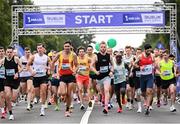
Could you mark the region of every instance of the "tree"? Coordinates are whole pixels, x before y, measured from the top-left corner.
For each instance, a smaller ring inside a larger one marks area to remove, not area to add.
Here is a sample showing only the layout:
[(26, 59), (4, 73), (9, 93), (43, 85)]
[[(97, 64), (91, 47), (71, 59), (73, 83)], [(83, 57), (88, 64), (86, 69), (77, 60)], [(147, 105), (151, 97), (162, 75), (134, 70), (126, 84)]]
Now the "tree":
[[(147, 34), (145, 40), (142, 45), (142, 46), (146, 43), (150, 43), (153, 47), (154, 49), (156, 45), (159, 41), (161, 41), (161, 42), (165, 47), (166, 48), (170, 49), (169, 48), (169, 42), (170, 36), (167, 34)], [(166, 3), (176, 3), (177, 5), (177, 26), (178, 38), (180, 35), (180, 24), (179, 26), (180, 22), (180, 0), (163, 0), (165, 4)], [(167, 20), (166, 24), (169, 24), (169, 15), (170, 14), (166, 13), (166, 17), (165, 19)], [(177, 44), (178, 48), (180, 48), (179, 46), (180, 44)]]

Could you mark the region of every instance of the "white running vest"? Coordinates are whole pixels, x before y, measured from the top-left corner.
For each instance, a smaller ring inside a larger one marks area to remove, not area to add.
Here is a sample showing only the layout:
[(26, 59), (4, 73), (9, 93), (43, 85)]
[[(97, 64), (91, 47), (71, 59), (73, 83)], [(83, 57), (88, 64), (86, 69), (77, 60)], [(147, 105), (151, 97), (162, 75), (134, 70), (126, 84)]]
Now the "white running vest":
[(47, 69), (48, 57), (48, 56), (44, 54), (43, 54), (41, 57), (38, 53), (34, 55), (35, 57), (34, 56), (33, 68), (36, 73), (37, 74), (33, 77), (41, 77), (46, 76)]
[(29, 77), (33, 75), (28, 71), (26, 70), (26, 66), (28, 61), (26, 57), (24, 56), (23, 55), (20, 59), (21, 63), (22, 61), (22, 66), (23, 70), (20, 74), (20, 77)]

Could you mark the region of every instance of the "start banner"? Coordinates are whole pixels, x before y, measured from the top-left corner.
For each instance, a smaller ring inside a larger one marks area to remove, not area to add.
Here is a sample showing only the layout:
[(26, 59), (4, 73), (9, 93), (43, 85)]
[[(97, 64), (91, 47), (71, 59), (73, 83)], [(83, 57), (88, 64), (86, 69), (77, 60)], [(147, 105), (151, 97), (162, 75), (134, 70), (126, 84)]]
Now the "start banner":
[(104, 27), (123, 26), (165, 26), (165, 13), (162, 11), (158, 12), (77, 12), (53, 13), (33, 12), (27, 12), (23, 13), (23, 28), (69, 28), (98, 27)]

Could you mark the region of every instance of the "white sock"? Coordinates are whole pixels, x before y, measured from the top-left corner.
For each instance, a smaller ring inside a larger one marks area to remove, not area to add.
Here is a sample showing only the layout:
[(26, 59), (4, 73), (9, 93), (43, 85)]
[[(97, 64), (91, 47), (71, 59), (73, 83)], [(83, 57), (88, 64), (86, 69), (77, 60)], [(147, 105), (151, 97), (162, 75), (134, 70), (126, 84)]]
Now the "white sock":
[(41, 109), (45, 109), (45, 105), (43, 103), (41, 106)]
[(141, 108), (141, 102), (138, 102), (138, 109)]

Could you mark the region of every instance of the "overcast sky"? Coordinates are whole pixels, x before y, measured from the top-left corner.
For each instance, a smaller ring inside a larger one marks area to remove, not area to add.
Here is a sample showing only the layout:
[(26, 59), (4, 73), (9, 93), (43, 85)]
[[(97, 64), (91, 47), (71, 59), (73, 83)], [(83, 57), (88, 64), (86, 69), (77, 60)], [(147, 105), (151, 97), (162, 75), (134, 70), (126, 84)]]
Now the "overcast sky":
[[(161, 2), (161, 0), (33, 0), (35, 5), (77, 5), (98, 4), (153, 4), (155, 2)], [(118, 44), (114, 49), (119, 50), (117, 49), (123, 48), (127, 45), (130, 45), (134, 47), (137, 47), (141, 45), (145, 38), (145, 34), (117, 34), (109, 35), (105, 34), (107, 35), (96, 35), (95, 39), (94, 40), (98, 42), (105, 41), (106, 41), (111, 38), (113, 38), (117, 40)]]

